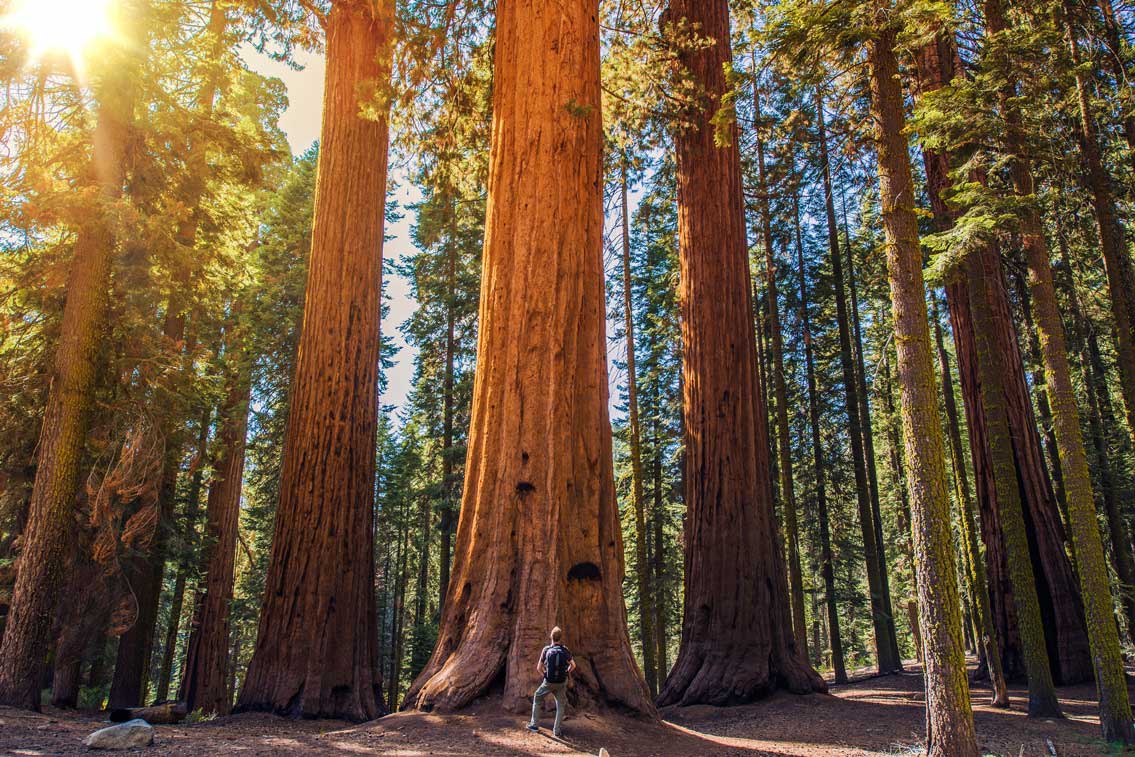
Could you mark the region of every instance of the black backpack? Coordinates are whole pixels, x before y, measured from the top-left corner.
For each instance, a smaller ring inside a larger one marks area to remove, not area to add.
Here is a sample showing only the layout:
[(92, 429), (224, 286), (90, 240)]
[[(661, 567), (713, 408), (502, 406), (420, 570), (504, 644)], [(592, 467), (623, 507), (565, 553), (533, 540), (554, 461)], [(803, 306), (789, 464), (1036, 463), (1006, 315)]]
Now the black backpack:
[(545, 680), (550, 683), (562, 683), (566, 681), (569, 661), (569, 652), (561, 645), (557, 644), (549, 647), (545, 655)]

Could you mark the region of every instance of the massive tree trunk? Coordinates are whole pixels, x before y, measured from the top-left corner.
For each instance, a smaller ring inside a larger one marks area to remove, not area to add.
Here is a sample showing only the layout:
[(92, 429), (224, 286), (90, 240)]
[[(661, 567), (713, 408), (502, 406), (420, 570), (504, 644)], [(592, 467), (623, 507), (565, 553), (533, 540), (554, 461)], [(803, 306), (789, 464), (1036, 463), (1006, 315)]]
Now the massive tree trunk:
[(476, 373), (464, 492), (451, 580), (434, 655), (408, 691), (405, 706), (427, 710), (460, 708), (491, 691), (503, 691), (505, 707), (523, 709), (539, 679), (534, 663), (552, 625), (560, 625), (578, 664), (568, 696), (576, 706), (615, 705), (652, 716), (655, 710), (631, 649), (622, 590), (624, 572), (621, 532), (614, 489), (605, 350), (605, 307), (602, 250), (602, 174), (598, 10), (595, 0), (570, 0), (552, 7), (538, 0), (509, 0), (497, 8), (493, 128)]
[(652, 694), (657, 694), (659, 678), (655, 660), (653, 593), (650, 578), (650, 567), (647, 562), (647, 542), (641, 454), (641, 440), (635, 356), (634, 323), (632, 304), (632, 279), (631, 275), (628, 186), (626, 158), (621, 165), (620, 195), (622, 218), (622, 273), (628, 395), (628, 413), (632, 475), (632, 486), (631, 490), (635, 532), (636, 579), (639, 598), (640, 637), (646, 681)]
[(909, 491), (912, 504), (912, 538), (918, 559), (915, 564), (919, 601), (919, 623), (923, 636), (928, 744), (931, 757), (977, 757), (980, 753), (976, 745), (962, 638), (960, 606), (949, 521), (949, 498), (926, 305), (913, 182), (906, 137), (903, 98), (894, 48), (896, 33), (881, 5), (878, 14), (879, 27), (867, 44), (872, 109), (878, 158), (880, 192), (894, 324)]
[[(104, 336), (111, 268), (116, 244), (110, 205), (122, 195), (129, 127), (133, 117), (134, 97), (132, 74), (139, 51), (125, 41), (126, 60), (116, 54), (100, 87), (98, 112), (87, 183), (96, 190), (99, 206), (79, 226), (67, 283), (66, 298), (38, 445), (36, 473), (13, 594), (0, 649), (0, 704), (37, 710), (40, 706), (40, 685), (59, 593), (64, 584), (67, 560), (72, 540), (80, 472), (94, 390), (97, 354)], [(137, 24), (138, 12), (129, 21)]]
[(817, 87), (814, 98), (824, 192), (830, 262), (832, 269), (840, 359), (859, 517), (870, 596), (878, 672), (889, 673), (902, 669), (901, 656), (898, 650), (886, 572), (878, 537), (882, 532), (873, 514), (864, 448), (859, 387), (852, 351), (847, 302), (844, 288), (842, 254), (839, 242), (823, 109), (824, 105), (822, 91)]
[(207, 558), (205, 587), (197, 602), (178, 699), (192, 711), (200, 709), (207, 713), (225, 715), (232, 707), (227, 674), (230, 634), (229, 608), (233, 595), (236, 544), (238, 531), (251, 384), (248, 367), (241, 352), (239, 334), (229, 342), (229, 359), (238, 364), (230, 366), (229, 393), (221, 414), (222, 424), (218, 439), (219, 448), (213, 463), (214, 477), (210, 485), (206, 508), (207, 518), (205, 541)]
[(1045, 635), (1029, 548), (1022, 501), (1018, 486), (1003, 381), (1007, 368), (1005, 358), (996, 344), (989, 294), (1002, 282), (999, 257), (994, 249), (984, 245), (969, 253), (965, 266), (970, 292), (970, 308), (973, 318), (982, 406), (988, 437), (988, 442), (1010, 577), (1012, 584), (1029, 690), (1028, 715), (1034, 717), (1060, 717), (1060, 712), (1045, 644)]
[(326, 21), (327, 46), (324, 107), (310, 266), (284, 454), (276, 522), (257, 641), (239, 700), (241, 710), (268, 710), (293, 716), (371, 719), (382, 711), (375, 622), (373, 521), (381, 266), (386, 179), (387, 126), (380, 98), (361, 103), (359, 97), (383, 98), (375, 88), (388, 79), (393, 15), (391, 4), (336, 0)]
[(754, 105), (757, 121), (756, 145), (759, 189), (759, 201), (765, 268), (766, 296), (768, 300), (770, 356), (776, 419), (776, 439), (778, 451), (781, 500), (787, 549), (787, 564), (794, 635), (802, 656), (807, 660), (808, 654), (804, 606), (804, 595), (799, 546), (799, 534), (788, 407), (788, 393), (784, 361), (783, 332), (780, 316), (777, 280), (777, 268), (773, 244), (768, 182), (767, 182), (760, 106), (759, 83), (754, 80)]
[[(999, 353), (1003, 353), (1006, 370), (1003, 380), (1017, 479), (1023, 502), (1026, 528), (1052, 672), (1057, 682), (1068, 684), (1090, 680), (1091, 668), (1076, 578), (1065, 549), (1065, 536), (1058, 505), (1048, 478), (1007, 293), (1000, 271), (988, 293)], [(1025, 669), (995, 483), (986, 420), (982, 406), (976, 340), (970, 303), (970, 284), (963, 273), (945, 285), (968, 430), (989, 582), (991, 609), (1005, 675), (1010, 680), (1024, 680)], [(920, 91), (934, 91), (949, 82), (959, 71), (953, 40), (941, 34), (936, 41), (920, 50), (918, 70)], [(936, 230), (948, 230), (955, 222), (956, 214), (942, 198), (949, 186), (950, 154), (924, 149), (928, 188)]]
[(758, 405), (762, 392), (758, 381), (737, 129), (734, 123), (728, 127), (728, 146), (716, 145), (715, 114), (727, 89), (723, 67), (731, 61), (728, 0), (673, 0), (663, 17), (662, 24), (689, 24), (713, 43), (677, 51), (680, 62), (709, 97), (688, 112), (691, 122), (676, 133), (684, 394), (685, 442), (688, 465), (686, 480), (686, 567), (682, 639), (677, 660), (659, 696), (659, 704), (737, 704), (754, 700), (782, 687), (798, 693), (824, 690), (824, 683), (809, 665), (794, 641), (786, 573), (773, 513), (766, 410)]
[(827, 616), (829, 646), (835, 684), (847, 683), (848, 678), (845, 664), (839, 620), (827, 498), (826, 468), (821, 438), (819, 398), (814, 364), (805, 263), (800, 225), (800, 214), (798, 194), (793, 194), (793, 206), (800, 298), (800, 320), (802, 325), (809, 410), (809, 421), (815, 481), (815, 500), (820, 546), (820, 570), (825, 589), (825, 605)]

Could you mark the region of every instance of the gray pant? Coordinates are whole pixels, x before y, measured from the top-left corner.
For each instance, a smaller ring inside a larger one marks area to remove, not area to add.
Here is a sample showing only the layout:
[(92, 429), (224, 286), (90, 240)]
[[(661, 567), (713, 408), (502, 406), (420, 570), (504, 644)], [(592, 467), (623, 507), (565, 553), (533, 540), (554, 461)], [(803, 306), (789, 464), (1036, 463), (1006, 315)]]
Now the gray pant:
[(553, 731), (556, 736), (560, 736), (563, 716), (566, 703), (566, 682), (558, 683), (552, 683), (544, 680), (534, 694), (530, 724), (537, 725), (539, 716), (539, 709), (545, 695), (552, 694), (556, 703), (556, 714)]

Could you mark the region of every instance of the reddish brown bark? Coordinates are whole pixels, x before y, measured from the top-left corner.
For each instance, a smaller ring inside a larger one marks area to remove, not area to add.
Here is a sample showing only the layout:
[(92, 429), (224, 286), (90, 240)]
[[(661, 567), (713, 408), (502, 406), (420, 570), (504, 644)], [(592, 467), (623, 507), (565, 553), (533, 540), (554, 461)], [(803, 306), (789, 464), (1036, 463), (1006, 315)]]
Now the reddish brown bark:
[(0, 704), (39, 710), (40, 682), (59, 593), (64, 584), (67, 558), (73, 534), (79, 477), (95, 383), (95, 361), (105, 327), (109, 281), (115, 245), (109, 206), (122, 195), (128, 130), (133, 114), (133, 90), (130, 70), (137, 61), (132, 56), (108, 64), (114, 72), (101, 83), (97, 123), (93, 137), (93, 150), (87, 184), (97, 191), (98, 206), (80, 223), (67, 282), (67, 293), (38, 446), (36, 474), (14, 589), (0, 651)]
[(238, 703), (241, 710), (268, 710), (293, 716), (370, 719), (382, 712), (374, 594), (373, 523), (381, 266), (388, 129), (378, 88), (388, 79), (393, 15), (391, 4), (336, 0), (326, 21), (327, 48), (323, 120), (313, 227), (312, 250), (281, 476), (280, 495), (257, 641)]
[[(1004, 279), (999, 276), (989, 289), (991, 313), (996, 330), (996, 343), (1008, 370), (1004, 378), (1005, 399), (1034, 572), (1053, 675), (1058, 683), (1070, 684), (1091, 679), (1091, 669), (1077, 582), (1065, 549), (1065, 533), (1046, 467)], [(1025, 674), (1019, 631), (1003, 536), (981, 396), (969, 287), (964, 275), (947, 284), (946, 291), (973, 462), (975, 491), (981, 514), (981, 530), (989, 581), (991, 609), (1004, 671), (1008, 680), (1023, 680)], [(920, 89), (924, 92), (936, 90), (951, 80), (958, 70), (953, 41), (941, 34), (936, 42), (920, 49), (918, 72)], [(928, 191), (937, 230), (951, 228), (957, 215), (942, 199), (949, 186), (950, 155), (924, 149)]]
[(552, 6), (538, 0), (516, 0), (497, 7), (493, 125), (478, 350), (465, 483), (450, 584), (434, 654), (407, 694), (405, 706), (428, 710), (461, 708), (485, 693), (501, 691), (506, 708), (524, 709), (540, 678), (534, 664), (552, 626), (559, 624), (579, 666), (570, 681), (569, 700), (576, 706), (614, 705), (651, 716), (655, 710), (631, 649), (622, 591), (623, 549), (614, 490), (605, 346), (598, 6), (594, 0), (571, 0)]
[(229, 607), (233, 597), (234, 568), (249, 409), (250, 383), (246, 365), (232, 367), (230, 392), (222, 412), (222, 425), (218, 439), (219, 448), (213, 463), (214, 477), (210, 485), (206, 508), (207, 518), (205, 537), (207, 559), (205, 587), (197, 602), (178, 699), (192, 711), (200, 709), (207, 713), (225, 715), (230, 711), (232, 704), (227, 675), (230, 636)]
[(690, 122), (675, 135), (677, 153), (686, 469), (686, 567), (682, 639), (677, 660), (660, 693), (659, 703), (731, 705), (750, 701), (781, 687), (800, 694), (826, 688), (794, 643), (786, 573), (773, 512), (766, 411), (758, 403), (762, 394), (757, 373), (737, 128), (733, 122), (727, 128), (728, 145), (715, 144), (715, 114), (727, 89), (723, 67), (730, 61), (729, 6), (727, 0), (673, 0), (661, 23), (691, 26), (712, 43), (677, 51), (681, 64), (710, 100), (690, 109)]

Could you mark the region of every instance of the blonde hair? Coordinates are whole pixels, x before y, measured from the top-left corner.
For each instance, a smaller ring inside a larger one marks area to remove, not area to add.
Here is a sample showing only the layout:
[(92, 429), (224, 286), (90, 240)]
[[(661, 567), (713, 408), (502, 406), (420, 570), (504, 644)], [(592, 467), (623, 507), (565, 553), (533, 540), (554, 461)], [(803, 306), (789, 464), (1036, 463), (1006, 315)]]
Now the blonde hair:
[(562, 635), (562, 630), (558, 625), (551, 630), (550, 636), (552, 641), (557, 643), (561, 641)]

